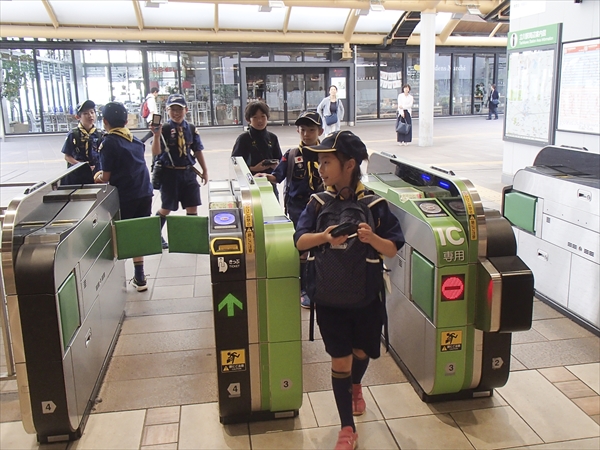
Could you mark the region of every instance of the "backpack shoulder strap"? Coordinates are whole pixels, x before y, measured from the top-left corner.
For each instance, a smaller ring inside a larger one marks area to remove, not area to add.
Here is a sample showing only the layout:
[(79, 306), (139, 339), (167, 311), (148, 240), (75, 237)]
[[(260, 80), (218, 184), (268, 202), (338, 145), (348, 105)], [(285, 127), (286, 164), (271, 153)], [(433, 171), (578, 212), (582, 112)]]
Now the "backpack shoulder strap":
[(289, 149), (287, 161), (286, 183), (289, 183), (291, 181), (293, 173), (293, 169), (295, 164), (295, 159), (299, 151), (299, 147), (296, 147)]
[(76, 152), (79, 152), (81, 144), (82, 144), (81, 133), (80, 129), (78, 127), (71, 129), (71, 135), (72, 133), (75, 148)]

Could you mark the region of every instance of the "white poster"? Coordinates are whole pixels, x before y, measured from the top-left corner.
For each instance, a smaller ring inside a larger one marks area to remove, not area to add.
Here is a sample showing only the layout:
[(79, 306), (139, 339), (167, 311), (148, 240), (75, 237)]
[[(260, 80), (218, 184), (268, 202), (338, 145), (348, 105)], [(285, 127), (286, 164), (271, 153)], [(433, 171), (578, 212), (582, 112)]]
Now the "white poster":
[(346, 97), (346, 78), (344, 77), (332, 77), (331, 80), (331, 85), (336, 86), (337, 88), (337, 98), (341, 99), (345, 99)]

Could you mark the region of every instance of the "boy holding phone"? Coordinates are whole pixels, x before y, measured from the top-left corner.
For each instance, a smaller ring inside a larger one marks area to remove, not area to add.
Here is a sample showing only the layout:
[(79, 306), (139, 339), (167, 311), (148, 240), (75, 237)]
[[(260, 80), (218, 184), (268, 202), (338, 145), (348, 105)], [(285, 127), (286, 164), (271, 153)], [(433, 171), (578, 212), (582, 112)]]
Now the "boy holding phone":
[[(180, 202), (187, 215), (197, 215), (197, 207), (201, 204), (200, 189), (197, 179), (197, 173), (201, 178), (204, 185), (208, 180), (208, 173), (204, 157), (202, 153), (203, 146), (196, 128), (185, 120), (187, 112), (187, 102), (182, 94), (173, 94), (168, 97), (166, 104), (169, 120), (165, 125), (153, 124), (151, 128), (154, 135), (152, 146), (152, 154), (157, 157), (164, 169), (161, 180), (161, 207), (156, 214), (161, 217), (161, 227), (163, 226), (169, 213), (177, 210)], [(200, 173), (194, 166), (197, 160), (202, 170)], [(168, 248), (168, 243), (163, 239), (163, 249)]]

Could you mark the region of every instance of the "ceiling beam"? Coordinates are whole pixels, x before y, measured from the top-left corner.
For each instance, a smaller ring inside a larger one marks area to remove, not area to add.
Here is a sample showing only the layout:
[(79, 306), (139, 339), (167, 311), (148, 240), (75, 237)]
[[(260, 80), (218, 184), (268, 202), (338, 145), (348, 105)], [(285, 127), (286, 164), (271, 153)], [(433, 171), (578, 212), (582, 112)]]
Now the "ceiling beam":
[(284, 34), (288, 32), (289, 22), (291, 14), (292, 7), (286, 7), (286, 12), (283, 25), (283, 32)]
[(131, 0), (132, 2), (135, 13), (138, 26), (138, 28), (141, 32), (144, 28), (144, 23), (142, 14), (141, 9), (137, 0)]
[(351, 9), (349, 13), (342, 33), (345, 41), (350, 42), (358, 21), (359, 17), (356, 9)]
[(56, 15), (53, 9), (48, 0), (42, 0), (42, 2), (55, 29), (59, 28), (59, 23), (57, 19)]
[(445, 42), (454, 30), (460, 21), (459, 19), (450, 19), (444, 28), (438, 36), (441, 42)]
[(214, 5), (214, 25), (213, 29), (215, 33), (218, 33), (219, 31), (219, 6), (216, 2)]

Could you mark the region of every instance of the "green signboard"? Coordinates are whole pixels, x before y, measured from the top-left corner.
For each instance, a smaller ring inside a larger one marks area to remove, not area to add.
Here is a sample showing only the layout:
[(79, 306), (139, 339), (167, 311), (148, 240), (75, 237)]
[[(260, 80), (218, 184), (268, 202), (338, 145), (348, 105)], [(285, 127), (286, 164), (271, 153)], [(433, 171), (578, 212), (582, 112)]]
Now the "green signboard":
[(527, 48), (558, 44), (559, 28), (559, 23), (545, 26), (518, 31), (516, 32), (509, 32), (508, 37), (507, 50), (509, 51)]

